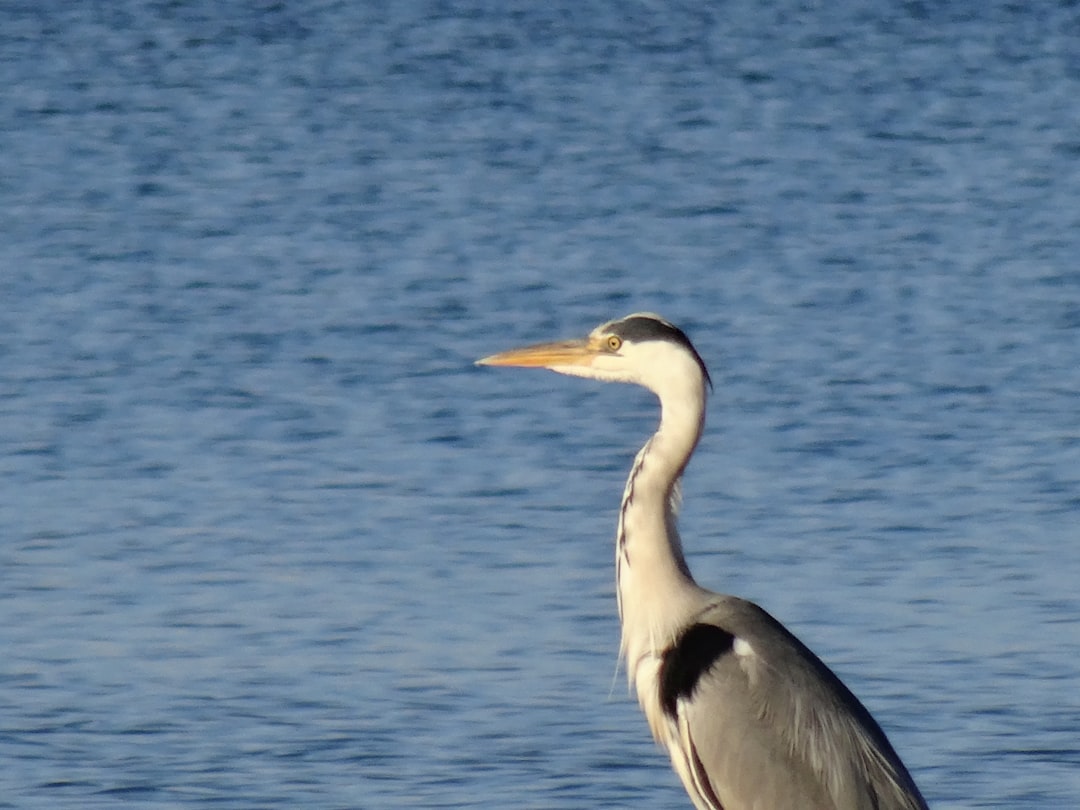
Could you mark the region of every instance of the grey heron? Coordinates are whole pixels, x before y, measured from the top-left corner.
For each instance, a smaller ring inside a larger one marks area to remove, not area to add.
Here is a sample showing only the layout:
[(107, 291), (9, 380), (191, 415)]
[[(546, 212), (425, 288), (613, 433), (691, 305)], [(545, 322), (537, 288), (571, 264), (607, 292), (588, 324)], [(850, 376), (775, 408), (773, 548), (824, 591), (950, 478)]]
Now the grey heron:
[(680, 478), (702, 434), (709, 374), (698, 352), (680, 329), (652, 313), (638, 313), (602, 324), (583, 339), (533, 345), (490, 356), (476, 362), (489, 366), (542, 367), (562, 374), (642, 385), (659, 397), (660, 426), (635, 457), (621, 502), (616, 533), (616, 586), (621, 629), (620, 654), (655, 740), (667, 748), (676, 771), (698, 810), (928, 810), (916, 784), (875, 719), (831, 670), (776, 619), (753, 602), (703, 589), (695, 582), (686, 562), (676, 524)]

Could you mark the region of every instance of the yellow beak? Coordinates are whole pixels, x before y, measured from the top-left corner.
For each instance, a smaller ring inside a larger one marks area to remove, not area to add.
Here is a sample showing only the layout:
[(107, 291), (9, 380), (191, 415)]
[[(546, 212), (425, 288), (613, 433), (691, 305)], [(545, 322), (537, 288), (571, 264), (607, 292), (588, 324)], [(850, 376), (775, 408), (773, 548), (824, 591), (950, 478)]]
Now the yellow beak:
[(511, 350), (486, 357), (476, 361), (477, 365), (550, 368), (556, 366), (589, 366), (600, 351), (589, 339), (543, 343)]

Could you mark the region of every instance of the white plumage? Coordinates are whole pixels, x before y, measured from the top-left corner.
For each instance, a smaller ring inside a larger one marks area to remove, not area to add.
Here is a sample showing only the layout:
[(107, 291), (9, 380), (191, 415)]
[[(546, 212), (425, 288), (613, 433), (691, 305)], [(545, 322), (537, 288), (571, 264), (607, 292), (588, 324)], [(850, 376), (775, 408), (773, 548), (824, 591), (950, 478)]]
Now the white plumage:
[(510, 351), (478, 361), (485, 365), (545, 367), (563, 374), (642, 385), (657, 395), (662, 409), (658, 428), (635, 458), (622, 498), (616, 537), (616, 571), (622, 659), (654, 737), (667, 748), (676, 771), (698, 810), (926, 810), (926, 803), (878, 724), (838, 678), (805, 646), (761, 608), (745, 600), (708, 591), (696, 584), (686, 563), (676, 525), (679, 479), (702, 433), (709, 376), (705, 364), (683, 332), (654, 314), (639, 313), (600, 325), (584, 340), (543, 344)]

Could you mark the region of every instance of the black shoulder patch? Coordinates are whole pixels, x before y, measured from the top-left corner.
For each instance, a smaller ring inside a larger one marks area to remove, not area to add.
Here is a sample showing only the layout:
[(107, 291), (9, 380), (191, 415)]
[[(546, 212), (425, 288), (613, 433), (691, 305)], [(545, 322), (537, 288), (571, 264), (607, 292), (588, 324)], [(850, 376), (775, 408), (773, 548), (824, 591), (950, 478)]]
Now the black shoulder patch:
[(665, 651), (659, 674), (659, 689), (662, 708), (670, 717), (675, 717), (678, 698), (692, 696), (702, 676), (709, 671), (718, 659), (732, 650), (735, 636), (719, 627), (708, 624), (694, 624), (685, 631), (671, 648)]

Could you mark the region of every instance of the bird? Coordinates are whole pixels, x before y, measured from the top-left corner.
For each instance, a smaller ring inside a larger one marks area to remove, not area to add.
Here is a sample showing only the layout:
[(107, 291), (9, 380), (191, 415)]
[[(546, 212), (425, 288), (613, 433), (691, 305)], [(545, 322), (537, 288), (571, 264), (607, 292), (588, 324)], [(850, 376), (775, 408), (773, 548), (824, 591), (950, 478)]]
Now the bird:
[(924, 797), (877, 721), (840, 679), (804, 644), (761, 606), (739, 597), (713, 592), (698, 585), (688, 567), (676, 523), (681, 477), (702, 434), (710, 376), (703, 359), (683, 331), (654, 313), (640, 312), (601, 324), (584, 338), (531, 345), (481, 358), (476, 365), (543, 368), (566, 375), (644, 386), (660, 400), (659, 427), (635, 456), (619, 507), (615, 542), (616, 594), (621, 627), (620, 658), (655, 740), (667, 749), (676, 772), (697, 810), (928, 810)]

